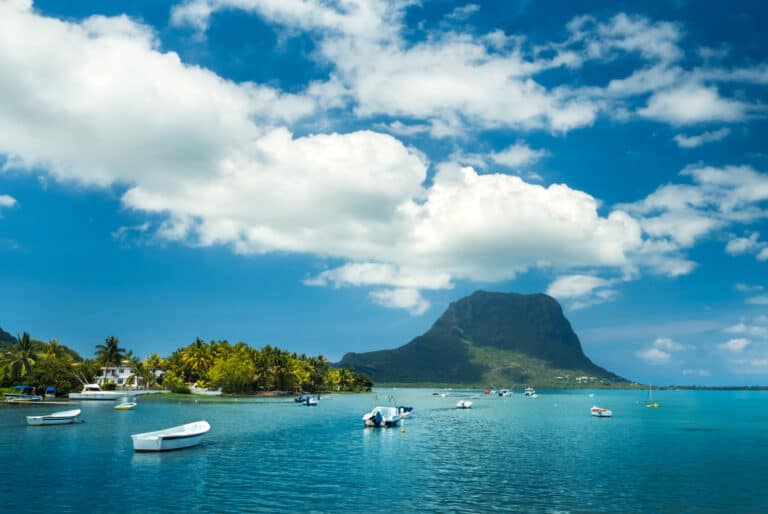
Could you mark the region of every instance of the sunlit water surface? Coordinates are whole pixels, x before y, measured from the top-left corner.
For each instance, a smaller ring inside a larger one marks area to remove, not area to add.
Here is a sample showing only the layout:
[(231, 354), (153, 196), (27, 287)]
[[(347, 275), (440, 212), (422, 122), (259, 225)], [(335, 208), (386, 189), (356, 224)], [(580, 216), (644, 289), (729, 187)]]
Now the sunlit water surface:
[[(112, 402), (82, 402), (82, 424), (39, 427), (26, 426), (24, 416), (74, 408), (0, 406), (0, 511), (5, 512), (388, 512), (768, 512), (768, 392), (658, 391), (659, 409), (646, 408), (642, 391), (589, 391), (540, 391), (539, 398), (484, 396), (476, 391), (449, 391), (446, 397), (432, 395), (432, 389), (398, 389), (363, 395), (335, 395), (312, 408), (295, 404), (289, 399), (244, 399), (213, 402), (141, 397), (135, 411), (115, 412)], [(160, 429), (197, 420), (207, 420), (213, 427), (200, 447), (160, 454), (134, 454), (130, 434)], [(406, 422), (404, 429), (363, 429), (360, 417), (377, 404), (387, 405), (389, 396), (416, 409)], [(614, 410), (614, 418), (599, 419), (589, 416), (592, 404)], [(471, 410), (455, 410), (457, 400), (470, 396), (474, 404)]]

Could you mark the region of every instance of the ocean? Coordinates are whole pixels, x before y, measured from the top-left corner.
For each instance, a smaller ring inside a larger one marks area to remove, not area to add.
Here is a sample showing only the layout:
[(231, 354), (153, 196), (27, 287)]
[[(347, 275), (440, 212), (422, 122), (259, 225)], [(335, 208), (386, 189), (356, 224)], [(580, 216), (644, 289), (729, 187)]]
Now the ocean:
[[(382, 389), (370, 394), (332, 396), (309, 408), (287, 399), (183, 400), (160, 397), (140, 397), (135, 411), (115, 412), (112, 402), (82, 402), (79, 407), (0, 406), (0, 512), (114, 513), (195, 512), (335, 512), (376, 513), (409, 512), (673, 513), (694, 512), (753, 513), (768, 512), (768, 391), (654, 391), (659, 409), (645, 408), (645, 391), (539, 391), (538, 399), (525, 398), (519, 389), (510, 397), (486, 396), (479, 391), (441, 390), (448, 396), (433, 396), (433, 389)], [(212, 427), (200, 447), (159, 454), (134, 454), (130, 434), (160, 429), (197, 420), (207, 420)], [(375, 406), (394, 402), (415, 407), (413, 416), (405, 420), (404, 429), (364, 429), (360, 417)], [(81, 407), (84, 423), (59, 426), (26, 426), (25, 416)], [(613, 410), (613, 418), (594, 418), (589, 413), (593, 404)], [(456, 410), (456, 401), (469, 397), (473, 409)]]

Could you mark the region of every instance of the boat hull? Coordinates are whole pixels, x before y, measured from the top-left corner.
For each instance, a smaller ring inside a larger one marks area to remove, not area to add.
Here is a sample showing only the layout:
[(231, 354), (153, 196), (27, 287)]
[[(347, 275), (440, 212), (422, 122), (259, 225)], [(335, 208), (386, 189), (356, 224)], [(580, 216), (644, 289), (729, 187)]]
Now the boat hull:
[(612, 411), (608, 409), (605, 409), (597, 407), (593, 407), (591, 410), (591, 415), (595, 417), (612, 417)]
[(210, 429), (210, 425), (205, 421), (191, 423), (158, 431), (131, 435), (135, 452), (153, 452), (170, 451), (193, 447), (201, 444), (203, 437)]
[(69, 399), (78, 400), (112, 401), (128, 396), (135, 396), (135, 392), (117, 391), (103, 391), (101, 392), (69, 393)]
[(137, 404), (133, 402), (129, 402), (131, 403), (125, 403), (117, 405), (113, 408), (116, 410), (122, 410), (120, 411), (127, 410), (133, 410), (136, 406)]
[(49, 415), (39, 416), (27, 416), (26, 419), (28, 425), (36, 426), (49, 425), (59, 425), (75, 423), (81, 412), (80, 410), (75, 410), (73, 411), (65, 411)]

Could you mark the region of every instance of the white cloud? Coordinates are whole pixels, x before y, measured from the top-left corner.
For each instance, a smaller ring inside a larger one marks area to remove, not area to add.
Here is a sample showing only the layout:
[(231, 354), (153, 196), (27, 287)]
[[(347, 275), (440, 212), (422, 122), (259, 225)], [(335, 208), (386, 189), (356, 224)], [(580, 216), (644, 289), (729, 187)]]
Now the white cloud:
[(404, 309), (408, 311), (415, 316), (424, 314), (429, 308), (430, 304), (427, 300), (423, 298), (418, 290), (406, 288), (400, 288), (396, 289), (384, 289), (371, 291), (369, 295), (374, 302), (387, 308)]
[(546, 292), (549, 295), (561, 300), (572, 300), (567, 307), (571, 310), (578, 310), (605, 302), (613, 298), (617, 293), (611, 286), (616, 283), (616, 280), (610, 280), (590, 275), (575, 274), (561, 276), (551, 283)]
[(752, 297), (746, 300), (748, 304), (759, 305), (768, 305), (768, 295), (760, 295), (758, 296)]
[(678, 352), (689, 349), (688, 346), (676, 342), (669, 338), (660, 337), (654, 340), (650, 346), (636, 352), (635, 355), (642, 360), (650, 364), (657, 365), (666, 364), (670, 362), (674, 352)]
[(650, 364), (657, 365), (669, 363), (671, 357), (670, 353), (661, 349), (652, 347), (635, 352), (635, 355), (642, 360)]
[(748, 237), (735, 238), (730, 240), (727, 244), (725, 250), (727, 253), (734, 256), (759, 250), (763, 245), (758, 241), (759, 237), (759, 233), (755, 232)]
[(0, 208), (4, 208), (13, 207), (17, 202), (14, 198), (10, 196), (5, 194), (1, 194), (0, 197)]
[(713, 87), (707, 87), (697, 84), (689, 84), (674, 89), (658, 92), (652, 95), (646, 106), (637, 112), (641, 116), (669, 123), (673, 125), (684, 125), (697, 123), (718, 121), (731, 122), (743, 120), (751, 108), (748, 105), (739, 101), (721, 97), (717, 89)]
[(736, 338), (730, 340), (725, 343), (718, 345), (718, 348), (734, 353), (738, 353), (745, 349), (746, 347), (750, 345), (750, 340), (743, 338)]
[(475, 13), (480, 10), (480, 6), (476, 4), (468, 4), (463, 6), (455, 8), (452, 12), (445, 16), (448, 18), (454, 20), (465, 20), (472, 16)]
[(757, 261), (768, 261), (768, 246), (765, 246), (760, 250), (756, 256)]
[(518, 142), (499, 152), (495, 152), (491, 154), (491, 159), (497, 163), (512, 168), (520, 168), (536, 162), (547, 154), (546, 150), (535, 150), (529, 147), (524, 142)]
[(327, 270), (304, 282), (308, 285), (324, 286), (332, 284), (336, 287), (353, 286), (378, 286), (387, 285), (405, 289), (449, 289), (453, 287), (450, 277), (447, 273), (438, 273), (428, 270), (409, 270), (399, 269), (390, 264), (370, 263), (349, 263), (335, 269)]
[(424, 124), (405, 124), (399, 121), (394, 121), (387, 124), (377, 124), (375, 128), (391, 133), (402, 136), (413, 136), (430, 132), (430, 125)]
[(732, 130), (726, 127), (715, 131), (706, 132), (693, 136), (687, 136), (680, 134), (673, 137), (678, 146), (682, 148), (695, 148), (707, 143), (714, 142), (721, 140), (728, 136)]

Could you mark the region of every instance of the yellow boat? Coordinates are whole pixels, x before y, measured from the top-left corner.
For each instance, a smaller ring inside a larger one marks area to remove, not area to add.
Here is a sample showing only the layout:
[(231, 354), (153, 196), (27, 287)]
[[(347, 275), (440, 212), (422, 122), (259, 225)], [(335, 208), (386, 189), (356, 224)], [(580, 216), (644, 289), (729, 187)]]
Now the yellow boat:
[(660, 403), (653, 400), (652, 389), (652, 385), (649, 385), (649, 389), (648, 398), (646, 402), (646, 407), (651, 408), (656, 408), (660, 407)]
[(125, 402), (120, 404), (119, 404), (114, 407), (115, 410), (131, 410), (135, 408), (137, 404), (138, 403), (132, 402)]

